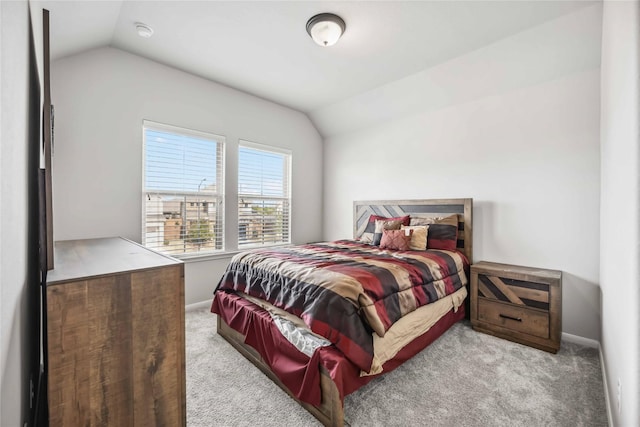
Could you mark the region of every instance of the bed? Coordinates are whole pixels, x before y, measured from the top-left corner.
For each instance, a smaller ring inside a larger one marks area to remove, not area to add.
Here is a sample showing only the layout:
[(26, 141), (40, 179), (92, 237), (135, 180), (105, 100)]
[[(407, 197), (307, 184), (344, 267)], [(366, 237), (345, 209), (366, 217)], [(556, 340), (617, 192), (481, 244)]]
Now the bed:
[(391, 371), (422, 350), (465, 316), (466, 292), (472, 255), (472, 199), (438, 199), (434, 200), (373, 201), (354, 201), (353, 239), (277, 248), (268, 248), (237, 254), (232, 260), (215, 290), (211, 312), (218, 314), (218, 333), (306, 409), (325, 425), (344, 426), (343, 400), (345, 396), (377, 377)]

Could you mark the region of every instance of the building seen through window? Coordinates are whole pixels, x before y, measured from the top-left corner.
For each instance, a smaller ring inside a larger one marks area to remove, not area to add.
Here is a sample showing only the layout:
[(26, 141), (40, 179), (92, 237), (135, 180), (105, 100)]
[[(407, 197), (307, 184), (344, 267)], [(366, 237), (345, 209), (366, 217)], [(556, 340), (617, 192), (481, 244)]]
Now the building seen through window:
[(290, 243), (290, 181), (291, 153), (271, 147), (241, 141), (239, 148), (238, 183), (238, 247), (261, 246), (286, 243)]
[(223, 169), (224, 137), (145, 121), (144, 126), (144, 175), (143, 192), (144, 196), (143, 243), (147, 247), (172, 255), (195, 254), (219, 251), (224, 250), (223, 219), (224, 208), (223, 183)]

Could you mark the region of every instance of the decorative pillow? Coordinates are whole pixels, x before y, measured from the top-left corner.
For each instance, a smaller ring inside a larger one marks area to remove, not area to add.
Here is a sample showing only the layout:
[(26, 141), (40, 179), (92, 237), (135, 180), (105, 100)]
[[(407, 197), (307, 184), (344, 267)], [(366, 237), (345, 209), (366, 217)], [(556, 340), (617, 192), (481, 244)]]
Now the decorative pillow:
[(413, 232), (411, 233), (410, 248), (412, 250), (426, 250), (427, 246), (428, 226), (424, 225), (417, 226), (401, 226), (401, 229), (408, 233), (410, 229)]
[(411, 218), (410, 223), (412, 225), (428, 225), (428, 230), (427, 249), (438, 249), (454, 251), (457, 246), (458, 218), (457, 214), (453, 214), (447, 217), (431, 218)]
[(379, 245), (382, 237), (383, 230), (400, 230), (402, 224), (401, 220), (381, 220), (379, 219), (375, 221), (375, 227), (372, 244), (376, 246)]
[(394, 230), (382, 229), (382, 236), (380, 244), (380, 249), (390, 249), (407, 251), (410, 247), (411, 235), (413, 234), (413, 230), (409, 230), (409, 234), (407, 235), (405, 230)]
[(375, 231), (375, 221), (380, 219), (385, 220), (400, 220), (403, 225), (409, 225), (410, 221), (410, 216), (395, 217), (389, 218), (384, 217), (376, 215), (370, 215), (365, 229), (363, 233), (360, 237), (360, 241), (363, 243), (373, 243), (373, 235)]

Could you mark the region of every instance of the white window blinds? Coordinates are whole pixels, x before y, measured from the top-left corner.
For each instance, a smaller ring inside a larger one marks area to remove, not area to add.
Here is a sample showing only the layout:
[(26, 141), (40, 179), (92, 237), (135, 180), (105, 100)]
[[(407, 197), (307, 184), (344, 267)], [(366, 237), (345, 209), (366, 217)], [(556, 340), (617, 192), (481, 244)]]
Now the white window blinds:
[(286, 151), (240, 140), (239, 147), (238, 186), (238, 247), (259, 246), (290, 243), (290, 214), (291, 198), (290, 187), (291, 153)]
[(216, 135), (145, 121), (143, 127), (144, 150), (143, 197), (143, 230), (142, 241), (145, 246), (158, 251), (172, 255), (191, 254), (200, 254), (224, 250), (224, 226), (223, 222), (224, 206), (223, 164), (224, 152), (224, 138)]

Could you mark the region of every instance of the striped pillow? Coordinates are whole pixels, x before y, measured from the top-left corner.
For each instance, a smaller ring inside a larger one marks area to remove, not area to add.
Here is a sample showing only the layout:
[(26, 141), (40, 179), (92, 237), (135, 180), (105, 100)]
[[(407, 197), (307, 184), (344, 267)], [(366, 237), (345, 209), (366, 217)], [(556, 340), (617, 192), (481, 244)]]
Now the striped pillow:
[(458, 219), (457, 213), (449, 216), (437, 218), (411, 218), (411, 225), (428, 225), (427, 249), (437, 249), (455, 251), (457, 247)]
[(363, 233), (360, 237), (360, 241), (363, 243), (372, 243), (375, 230), (375, 220), (400, 220), (402, 225), (409, 225), (410, 220), (410, 216), (408, 215), (400, 217), (395, 217), (387, 218), (382, 216), (374, 215), (370, 215), (370, 216), (365, 229)]

